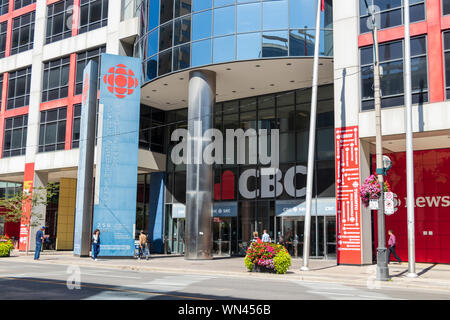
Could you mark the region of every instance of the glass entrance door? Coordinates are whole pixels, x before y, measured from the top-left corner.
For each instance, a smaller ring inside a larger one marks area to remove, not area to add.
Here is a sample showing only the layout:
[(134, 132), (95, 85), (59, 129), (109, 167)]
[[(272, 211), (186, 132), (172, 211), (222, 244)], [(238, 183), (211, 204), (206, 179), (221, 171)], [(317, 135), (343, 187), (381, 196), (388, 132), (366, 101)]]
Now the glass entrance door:
[(213, 224), (213, 254), (219, 256), (231, 256), (231, 218), (218, 217), (214, 217)]
[(172, 229), (172, 237), (173, 253), (180, 254), (184, 254), (184, 239), (185, 223), (185, 219), (183, 218), (175, 218), (174, 220), (173, 218)]

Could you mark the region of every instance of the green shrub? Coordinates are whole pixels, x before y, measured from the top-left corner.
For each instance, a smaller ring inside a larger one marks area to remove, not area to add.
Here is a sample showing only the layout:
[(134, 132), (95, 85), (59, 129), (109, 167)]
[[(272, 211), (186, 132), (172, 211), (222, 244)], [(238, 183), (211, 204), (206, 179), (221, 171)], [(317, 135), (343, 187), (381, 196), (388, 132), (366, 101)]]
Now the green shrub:
[(277, 274), (285, 274), (290, 266), (291, 266), (291, 257), (287, 251), (283, 250), (278, 253), (274, 258), (275, 269)]
[(14, 249), (14, 246), (12, 242), (9, 238), (5, 237), (1, 237), (0, 240), (0, 257), (4, 257), (9, 256), (10, 250)]

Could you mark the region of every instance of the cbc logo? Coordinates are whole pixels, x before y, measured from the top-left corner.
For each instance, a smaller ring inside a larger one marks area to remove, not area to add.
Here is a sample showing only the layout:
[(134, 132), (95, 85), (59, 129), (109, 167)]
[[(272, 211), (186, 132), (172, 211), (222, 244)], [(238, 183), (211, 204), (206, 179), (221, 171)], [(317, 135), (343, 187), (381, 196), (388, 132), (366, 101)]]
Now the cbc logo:
[(120, 99), (124, 98), (128, 95), (133, 94), (135, 88), (138, 86), (139, 82), (135, 75), (133, 71), (126, 66), (122, 64), (118, 64), (118, 65), (109, 69), (107, 74), (104, 76), (103, 80), (107, 87), (110, 92)]

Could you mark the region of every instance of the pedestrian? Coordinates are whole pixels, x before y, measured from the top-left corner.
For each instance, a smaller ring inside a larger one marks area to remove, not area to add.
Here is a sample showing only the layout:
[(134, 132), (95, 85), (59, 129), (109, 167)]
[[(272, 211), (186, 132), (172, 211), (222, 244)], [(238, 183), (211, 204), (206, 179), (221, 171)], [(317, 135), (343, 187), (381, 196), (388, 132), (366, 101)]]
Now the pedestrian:
[(253, 231), (253, 237), (252, 242), (262, 243), (262, 240), (259, 238), (258, 233), (256, 230), (254, 233)]
[(36, 244), (35, 251), (34, 260), (39, 260), (43, 242), (44, 242), (45, 236), (44, 237), (45, 226), (43, 226), (37, 231), (36, 236)]
[(388, 233), (390, 237), (389, 236), (388, 244), (387, 261), (388, 265), (389, 264), (391, 253), (392, 253), (399, 264), (402, 262), (401, 260), (396, 253), (395, 249), (396, 245), (396, 238), (392, 230), (389, 230)]
[(268, 234), (266, 229), (264, 229), (263, 232), (262, 238), (262, 242), (270, 242), (270, 235)]
[(100, 230), (98, 229), (97, 228), (94, 232), (93, 236), (93, 240), (92, 249), (93, 247), (92, 254), (92, 259), (95, 261), (97, 261), (97, 257), (100, 251)]
[(150, 259), (149, 258), (149, 254), (148, 239), (143, 230), (140, 231), (139, 242), (139, 254), (138, 259), (140, 260), (143, 254), (146, 256), (146, 260)]

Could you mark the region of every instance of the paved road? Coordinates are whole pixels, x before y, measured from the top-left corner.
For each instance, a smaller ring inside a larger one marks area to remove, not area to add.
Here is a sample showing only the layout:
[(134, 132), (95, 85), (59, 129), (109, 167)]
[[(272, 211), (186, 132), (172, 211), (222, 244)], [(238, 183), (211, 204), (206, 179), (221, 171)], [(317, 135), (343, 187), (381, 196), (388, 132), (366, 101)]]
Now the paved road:
[[(261, 278), (250, 278), (220, 275), (201, 275), (177, 273), (167, 273), (121, 270), (48, 264), (37, 262), (30, 263), (16, 262), (9, 260), (0, 260), (0, 300), (15, 299), (49, 299), (82, 300), (129, 299), (136, 300), (159, 299), (207, 300), (212, 299), (267, 299), (300, 300), (306, 299), (317, 300), (339, 300), (356, 299), (361, 300), (422, 299), (450, 299), (449, 291), (386, 288), (378, 289), (348, 285), (333, 284), (292, 280), (276, 280)], [(79, 289), (75, 288), (79, 282)]]

